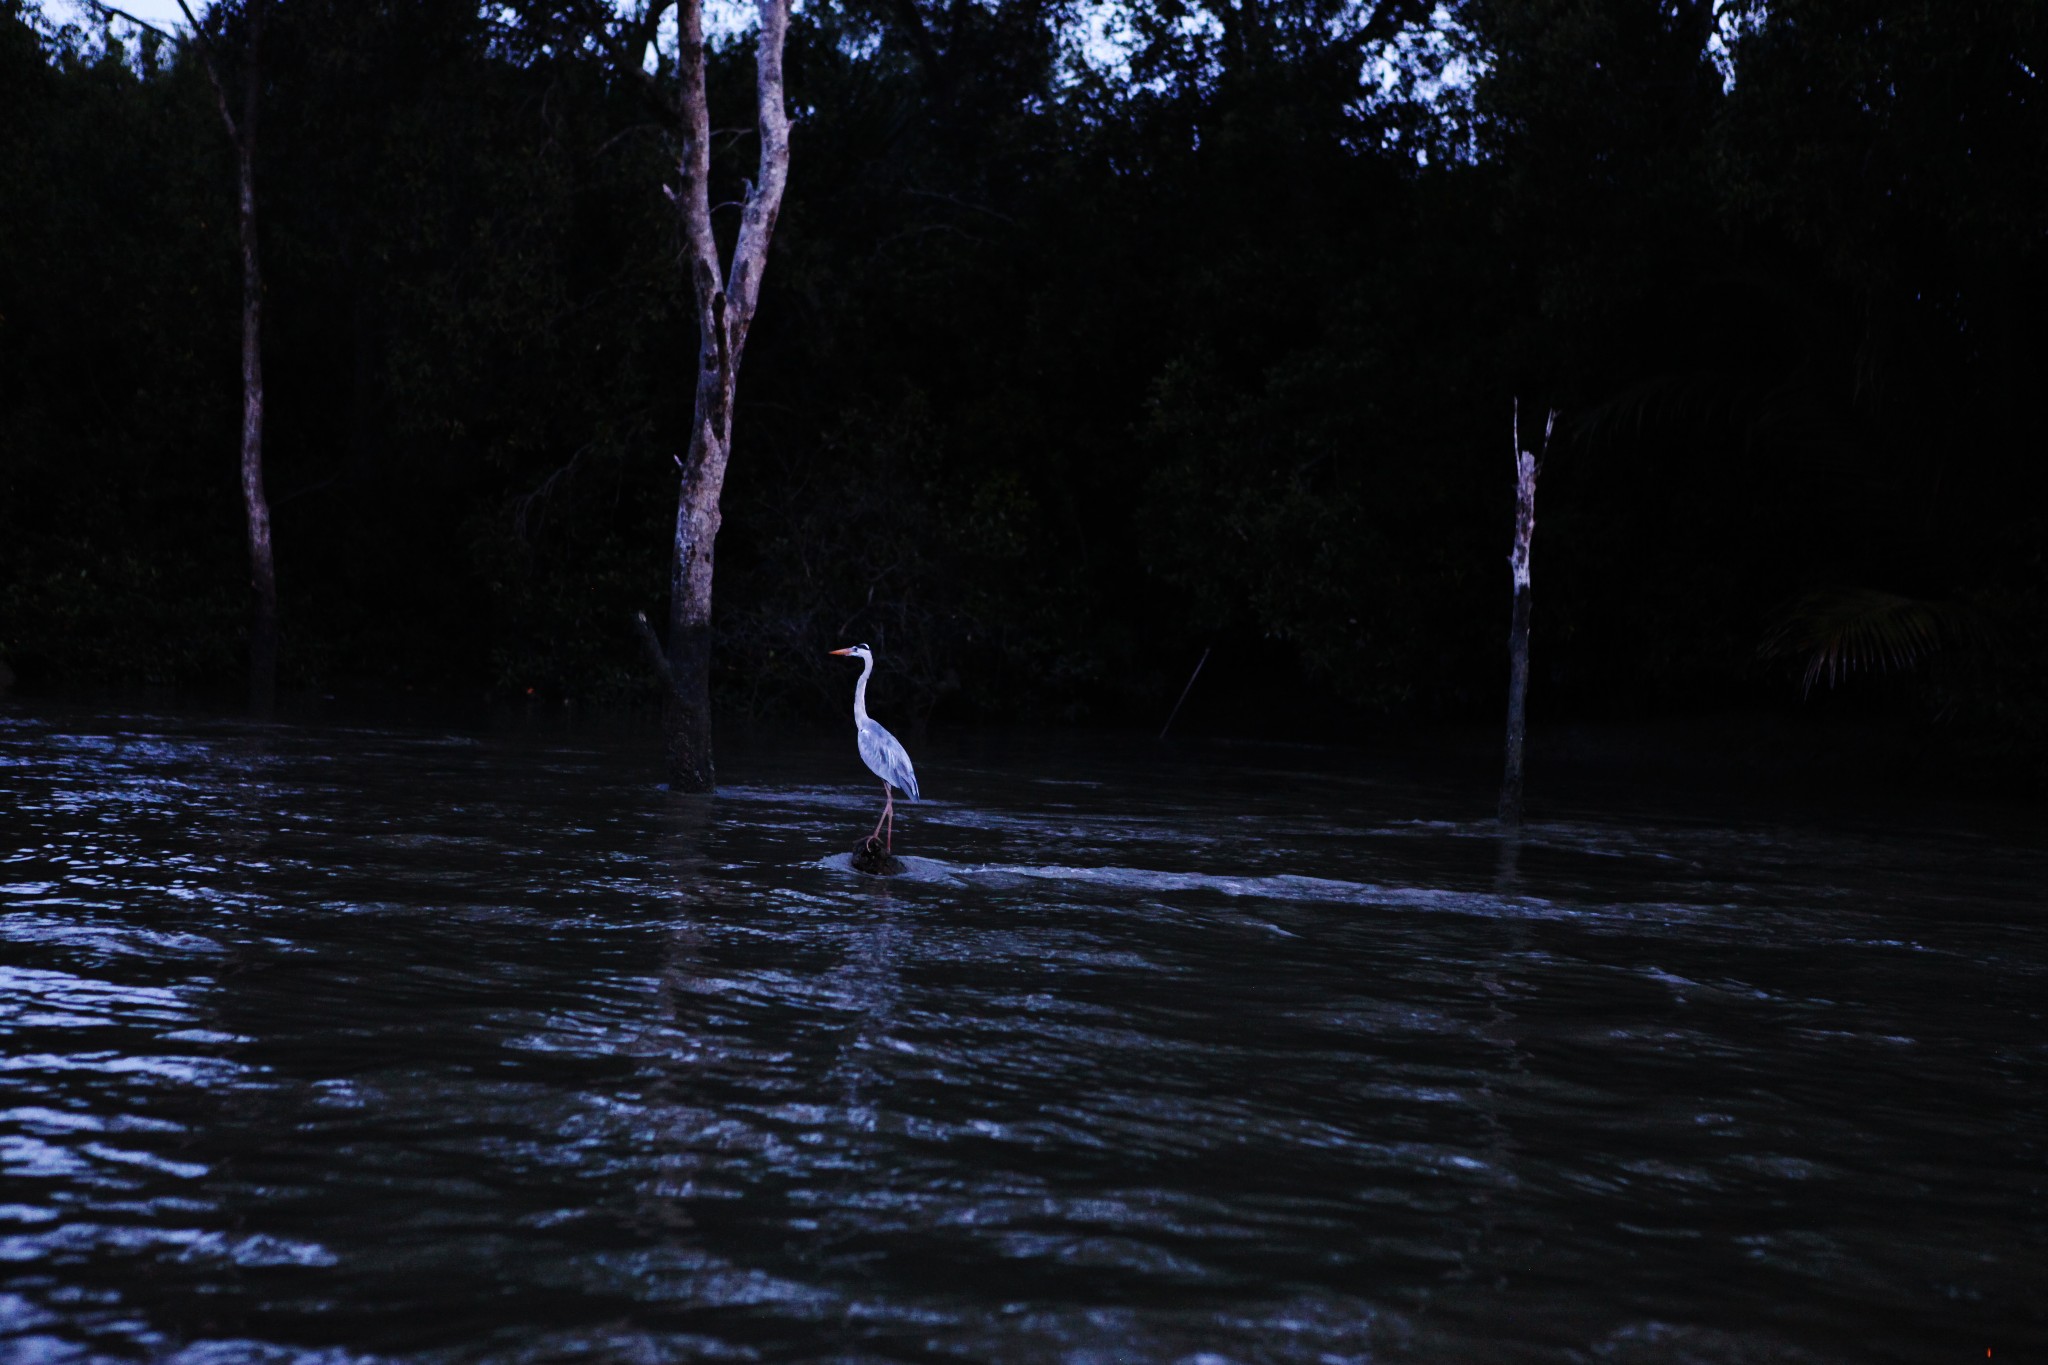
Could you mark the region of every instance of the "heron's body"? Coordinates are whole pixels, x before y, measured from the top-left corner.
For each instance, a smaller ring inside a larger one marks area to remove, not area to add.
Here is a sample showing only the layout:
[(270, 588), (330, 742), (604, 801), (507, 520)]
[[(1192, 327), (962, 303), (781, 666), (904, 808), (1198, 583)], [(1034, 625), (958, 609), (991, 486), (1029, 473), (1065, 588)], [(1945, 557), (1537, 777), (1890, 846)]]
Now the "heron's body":
[(892, 843), (894, 791), (900, 790), (913, 801), (921, 799), (912, 762), (902, 744), (886, 729), (868, 715), (865, 699), (866, 688), (874, 667), (873, 652), (865, 645), (858, 645), (831, 653), (861, 658), (865, 664), (857, 684), (854, 705), (857, 746), (863, 761), (885, 785), (885, 809), (872, 838), (887, 831)]

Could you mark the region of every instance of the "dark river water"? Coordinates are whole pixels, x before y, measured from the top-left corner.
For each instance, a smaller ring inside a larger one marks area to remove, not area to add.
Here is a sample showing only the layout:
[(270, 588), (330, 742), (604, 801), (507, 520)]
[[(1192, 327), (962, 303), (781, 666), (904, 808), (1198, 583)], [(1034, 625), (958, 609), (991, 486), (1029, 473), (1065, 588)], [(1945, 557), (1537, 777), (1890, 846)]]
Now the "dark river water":
[(438, 1361), (1925, 1362), (2048, 1359), (2048, 868), (2038, 811), (1772, 808), (1543, 794), (1518, 846), (1498, 837), (1483, 789), (1373, 772), (1369, 754), (983, 739), (917, 749), (926, 802), (898, 808), (899, 878), (857, 875), (846, 857), (879, 805), (851, 741), (731, 748), (716, 799), (668, 795), (646, 742), (621, 733), (476, 734), (13, 707), (0, 726), (0, 1361)]

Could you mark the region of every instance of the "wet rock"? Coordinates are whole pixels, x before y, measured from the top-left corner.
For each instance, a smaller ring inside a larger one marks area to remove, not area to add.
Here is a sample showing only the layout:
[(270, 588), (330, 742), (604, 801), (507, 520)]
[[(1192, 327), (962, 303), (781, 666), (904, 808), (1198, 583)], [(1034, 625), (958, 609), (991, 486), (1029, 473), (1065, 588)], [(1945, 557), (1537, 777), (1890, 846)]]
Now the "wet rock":
[(873, 875), (883, 876), (900, 874), (904, 869), (902, 861), (887, 850), (881, 838), (871, 835), (863, 840), (852, 853), (852, 865), (855, 870)]

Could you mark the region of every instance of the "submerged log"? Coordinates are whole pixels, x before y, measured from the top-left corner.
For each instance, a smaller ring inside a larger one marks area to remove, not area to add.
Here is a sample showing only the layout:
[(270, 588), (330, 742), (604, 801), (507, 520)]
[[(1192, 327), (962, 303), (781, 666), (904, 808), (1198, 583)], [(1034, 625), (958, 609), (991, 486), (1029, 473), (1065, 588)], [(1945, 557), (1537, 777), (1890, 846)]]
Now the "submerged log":
[(861, 841), (852, 853), (852, 865), (856, 871), (878, 876), (900, 875), (905, 869), (903, 861), (891, 853), (879, 835), (870, 835)]

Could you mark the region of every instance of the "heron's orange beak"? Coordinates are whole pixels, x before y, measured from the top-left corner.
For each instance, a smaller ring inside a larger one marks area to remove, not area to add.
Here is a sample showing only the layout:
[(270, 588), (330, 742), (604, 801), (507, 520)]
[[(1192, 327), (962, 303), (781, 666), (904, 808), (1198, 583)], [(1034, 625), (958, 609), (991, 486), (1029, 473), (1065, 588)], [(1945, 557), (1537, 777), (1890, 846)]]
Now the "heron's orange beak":
[(852, 651), (850, 647), (828, 651), (829, 654), (841, 656), (850, 655)]

